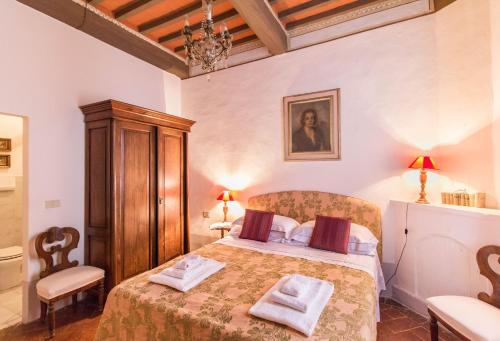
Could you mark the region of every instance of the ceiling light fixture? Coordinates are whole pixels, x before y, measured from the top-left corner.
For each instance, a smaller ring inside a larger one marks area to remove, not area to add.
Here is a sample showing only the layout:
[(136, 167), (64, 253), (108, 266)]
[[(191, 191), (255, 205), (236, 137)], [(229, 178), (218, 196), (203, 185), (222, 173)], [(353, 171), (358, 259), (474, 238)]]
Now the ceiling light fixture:
[(229, 32), (226, 24), (221, 25), (219, 34), (214, 33), (214, 23), (212, 17), (213, 0), (204, 0), (206, 17), (201, 23), (201, 34), (199, 39), (193, 39), (191, 30), (188, 19), (186, 18), (182, 33), (185, 39), (184, 45), (186, 53), (186, 65), (192, 66), (199, 61), (204, 72), (212, 72), (218, 69), (218, 65), (221, 61), (227, 68), (227, 61), (232, 44), (232, 36)]

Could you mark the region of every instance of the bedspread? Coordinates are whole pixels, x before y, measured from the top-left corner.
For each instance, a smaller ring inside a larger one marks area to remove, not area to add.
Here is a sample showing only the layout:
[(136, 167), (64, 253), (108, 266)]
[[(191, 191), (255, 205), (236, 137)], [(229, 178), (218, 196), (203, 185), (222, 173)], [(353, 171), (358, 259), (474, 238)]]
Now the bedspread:
[[(194, 253), (226, 263), (226, 267), (186, 293), (180, 292), (168, 287), (148, 282), (148, 277), (172, 265), (176, 259), (121, 283), (110, 292), (96, 335), (95, 340), (176, 340), (300, 340), (304, 339), (319, 340), (376, 340), (376, 308), (377, 296), (374, 278), (367, 272), (339, 265), (289, 256), (267, 253), (231, 246), (214, 243), (198, 249)], [(283, 276), (291, 273), (298, 273), (331, 281), (335, 286), (333, 295), (324, 310), (316, 327), (314, 334), (309, 338), (290, 328), (249, 315), (248, 310), (261, 296)]]

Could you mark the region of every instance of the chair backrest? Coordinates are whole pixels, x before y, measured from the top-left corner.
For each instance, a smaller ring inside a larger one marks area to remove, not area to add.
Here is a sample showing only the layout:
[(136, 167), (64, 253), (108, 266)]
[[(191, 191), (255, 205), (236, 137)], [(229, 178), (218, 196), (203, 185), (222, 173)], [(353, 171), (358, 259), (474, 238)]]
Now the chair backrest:
[[(51, 227), (45, 232), (38, 235), (35, 242), (35, 248), (39, 257), (45, 261), (45, 270), (40, 272), (40, 278), (43, 278), (51, 274), (68, 268), (77, 266), (79, 262), (75, 260), (71, 262), (69, 260), (68, 255), (70, 251), (78, 246), (80, 236), (78, 231), (72, 227), (65, 227), (61, 228), (57, 227)], [(57, 241), (63, 241), (69, 237), (70, 239), (64, 247), (62, 243), (50, 246), (47, 251), (43, 246), (43, 243), (51, 244)], [(61, 263), (54, 265), (54, 259), (53, 254), (57, 252), (61, 252)]]
[[(496, 255), (500, 256), (500, 252), (500, 246), (493, 245), (489, 245), (481, 248), (477, 253), (476, 257), (480, 272), (483, 276), (487, 277), (492, 284), (493, 288), (491, 296), (484, 292), (479, 293), (478, 296), (479, 299), (485, 302), (500, 308), (500, 274), (496, 273), (490, 265), (489, 260), (490, 255)], [(500, 258), (499, 256), (498, 261), (500, 265)]]

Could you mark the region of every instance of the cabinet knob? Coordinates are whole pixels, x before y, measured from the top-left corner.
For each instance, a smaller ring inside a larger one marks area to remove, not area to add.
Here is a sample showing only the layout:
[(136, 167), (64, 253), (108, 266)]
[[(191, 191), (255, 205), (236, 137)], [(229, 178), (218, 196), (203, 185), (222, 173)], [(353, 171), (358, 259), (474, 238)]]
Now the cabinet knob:
[(159, 204), (162, 205), (164, 204), (164, 198), (159, 198)]

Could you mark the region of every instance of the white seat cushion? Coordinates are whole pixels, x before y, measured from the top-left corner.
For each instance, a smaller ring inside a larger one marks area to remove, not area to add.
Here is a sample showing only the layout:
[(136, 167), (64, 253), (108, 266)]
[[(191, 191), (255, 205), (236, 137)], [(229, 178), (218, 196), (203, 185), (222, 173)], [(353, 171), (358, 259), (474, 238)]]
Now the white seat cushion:
[(36, 285), (37, 293), (41, 298), (50, 299), (85, 286), (104, 277), (104, 270), (90, 266), (77, 266), (54, 273), (38, 281)]
[(500, 341), (500, 309), (475, 298), (459, 296), (437, 296), (426, 299), (428, 308), (432, 311), (444, 321), (461, 334), (470, 339), (476, 341)]

